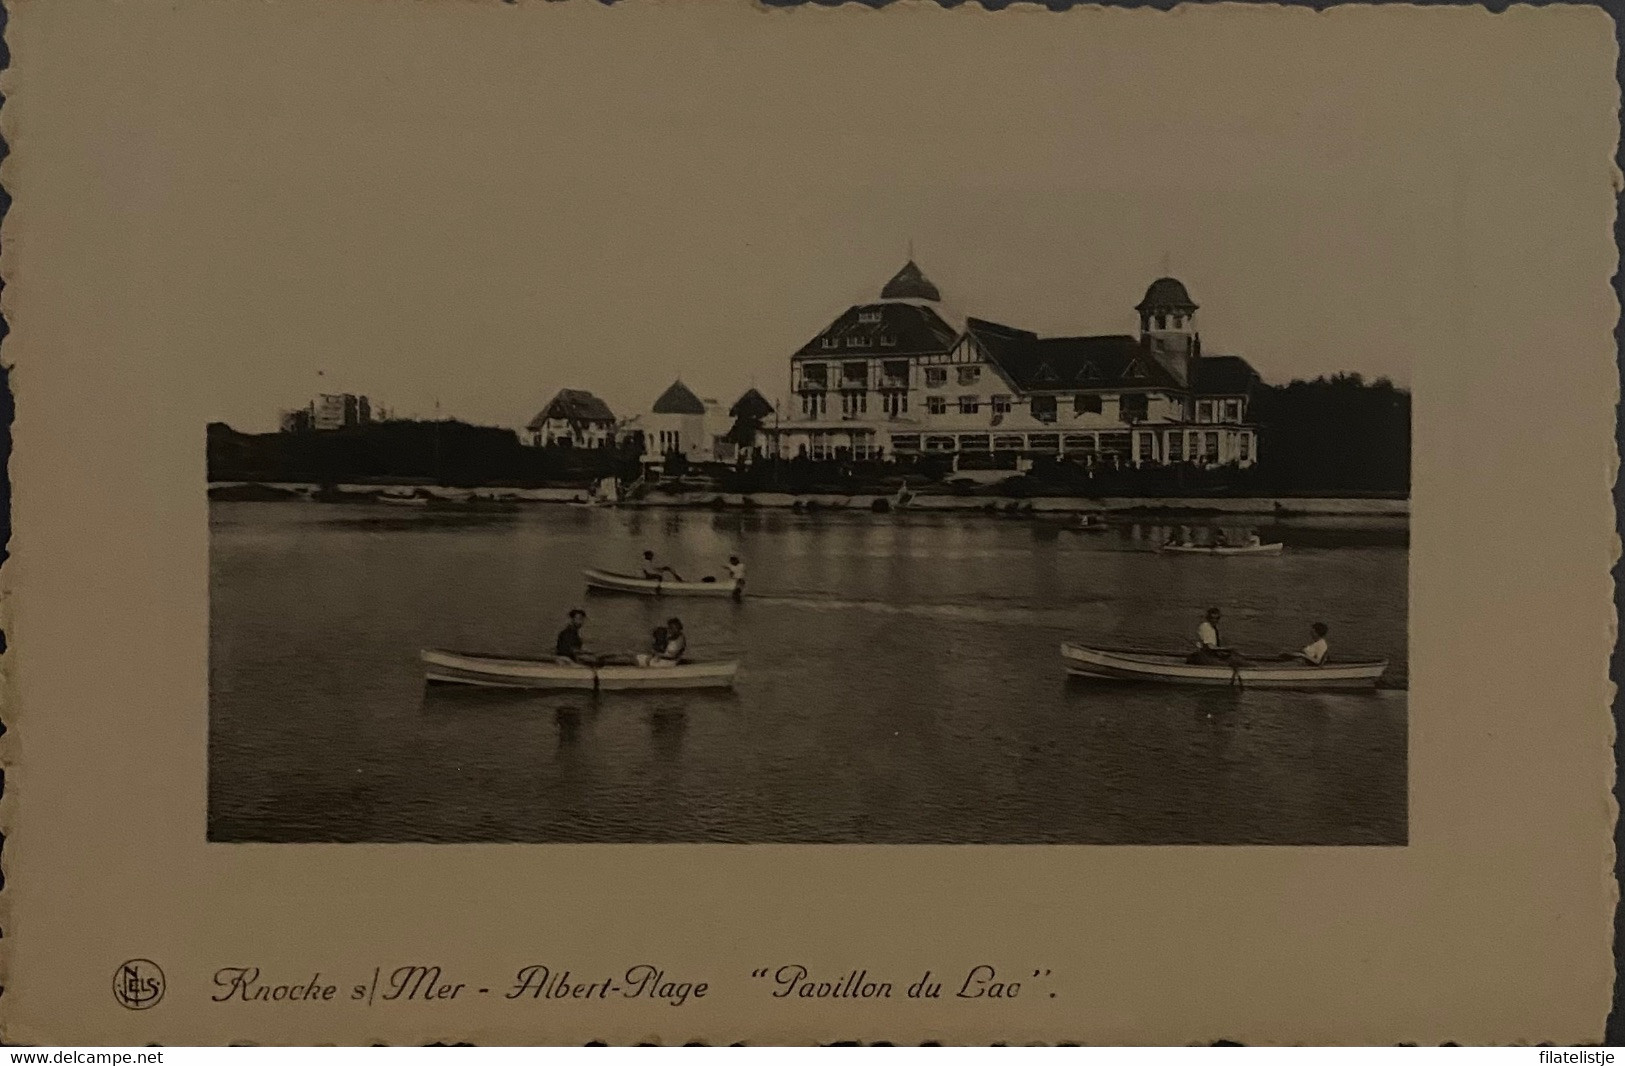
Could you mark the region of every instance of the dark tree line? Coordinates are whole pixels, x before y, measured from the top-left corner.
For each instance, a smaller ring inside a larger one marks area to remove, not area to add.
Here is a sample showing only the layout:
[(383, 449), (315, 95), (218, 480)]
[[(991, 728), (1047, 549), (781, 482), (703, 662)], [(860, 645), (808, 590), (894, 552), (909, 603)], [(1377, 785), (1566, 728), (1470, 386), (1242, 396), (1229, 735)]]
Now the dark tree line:
[(1357, 372), (1264, 388), (1253, 402), (1252, 417), (1260, 426), (1260, 446), (1257, 473), (1261, 489), (1277, 492), (1295, 491), (1409, 493), (1411, 457), (1411, 395), (1382, 377), (1368, 383)]
[(217, 422), (208, 426), (208, 476), (211, 481), (273, 481), (323, 483), (402, 481), (468, 487), (582, 485), (604, 476), (637, 477), (641, 440), (609, 449), (579, 449), (560, 446), (534, 447), (523, 445), (513, 430), (448, 420), (435, 422), (393, 421), (327, 431), (243, 434)]

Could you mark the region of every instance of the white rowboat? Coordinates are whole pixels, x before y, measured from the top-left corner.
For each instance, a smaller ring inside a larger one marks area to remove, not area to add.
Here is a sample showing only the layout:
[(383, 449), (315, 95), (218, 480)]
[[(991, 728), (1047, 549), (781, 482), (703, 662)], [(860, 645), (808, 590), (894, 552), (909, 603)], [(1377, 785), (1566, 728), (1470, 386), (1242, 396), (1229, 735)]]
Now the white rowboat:
[(1187, 554), (1198, 554), (1228, 556), (1254, 555), (1269, 556), (1280, 555), (1283, 549), (1283, 543), (1278, 542), (1266, 544), (1229, 546), (1231, 545), (1162, 545), (1159, 550), (1166, 553)]
[(701, 688), (732, 688), (739, 661), (684, 662), (659, 668), (628, 665), (591, 666), (561, 663), (554, 659), (525, 659), (431, 649), (420, 652), (428, 681), (503, 688), (569, 690), (659, 690)]
[(1069, 675), (1102, 680), (1255, 688), (1328, 689), (1373, 689), (1388, 665), (1386, 660), (1312, 665), (1302, 662), (1255, 662), (1237, 667), (1225, 664), (1207, 665), (1189, 664), (1183, 656), (1156, 652), (1107, 650), (1066, 643), (1060, 649)]
[(584, 570), (583, 574), (590, 589), (658, 596), (733, 596), (739, 583), (732, 579), (720, 579), (713, 581), (678, 581), (670, 578), (654, 579), (590, 568)]

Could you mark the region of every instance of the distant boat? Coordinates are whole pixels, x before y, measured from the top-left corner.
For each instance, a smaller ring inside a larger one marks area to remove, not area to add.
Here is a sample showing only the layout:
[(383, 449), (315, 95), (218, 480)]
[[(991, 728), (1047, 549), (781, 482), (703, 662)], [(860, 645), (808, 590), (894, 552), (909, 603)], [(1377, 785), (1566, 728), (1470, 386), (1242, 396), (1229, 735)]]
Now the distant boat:
[(398, 506), (407, 506), (426, 507), (430, 502), (428, 498), (414, 494), (410, 495), (391, 493), (385, 493), (377, 497), (378, 502)]
[(681, 581), (667, 578), (653, 579), (635, 575), (622, 574), (589, 567), (582, 572), (590, 589), (655, 596), (733, 596), (739, 583), (731, 578), (706, 581)]
[(666, 666), (607, 665), (597, 666), (559, 662), (555, 659), (529, 659), (432, 649), (420, 653), (429, 682), (501, 688), (588, 690), (658, 690), (732, 687), (739, 665), (739, 661), (695, 661)]
[(1308, 689), (1373, 689), (1388, 665), (1386, 660), (1312, 665), (1301, 662), (1255, 662), (1233, 667), (1227, 664), (1190, 664), (1183, 656), (1151, 651), (1108, 650), (1067, 643), (1061, 645), (1061, 653), (1069, 675), (1100, 680), (1215, 686)]
[(1107, 531), (1111, 526), (1097, 515), (1079, 515), (1074, 518), (1069, 517), (1064, 523), (1061, 528), (1068, 531), (1082, 533), (1098, 533)]
[(1270, 556), (1280, 555), (1283, 550), (1283, 543), (1277, 543), (1249, 545), (1195, 545), (1191, 544), (1161, 545), (1158, 550), (1167, 553), (1232, 556), (1247, 555)]

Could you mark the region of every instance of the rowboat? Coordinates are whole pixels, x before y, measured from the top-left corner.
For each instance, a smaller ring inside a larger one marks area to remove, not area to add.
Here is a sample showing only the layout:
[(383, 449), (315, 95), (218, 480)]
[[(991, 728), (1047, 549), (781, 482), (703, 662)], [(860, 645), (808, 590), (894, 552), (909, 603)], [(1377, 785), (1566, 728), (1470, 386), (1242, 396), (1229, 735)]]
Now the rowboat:
[(605, 665), (597, 667), (563, 663), (553, 659), (528, 659), (431, 649), (420, 652), (429, 682), (503, 688), (573, 690), (659, 690), (701, 688), (731, 688), (738, 669), (739, 661), (713, 661), (683, 662), (668, 666)]
[(666, 578), (653, 579), (640, 576), (621, 574), (594, 568), (582, 570), (589, 589), (657, 596), (733, 596), (739, 583), (732, 579), (720, 579), (712, 581), (682, 581)]
[(1100, 680), (1216, 686), (1305, 689), (1373, 689), (1387, 667), (1387, 660), (1310, 665), (1302, 662), (1259, 662), (1236, 666), (1226, 664), (1202, 665), (1188, 663), (1184, 656), (1152, 651), (1110, 650), (1063, 643), (1060, 650), (1069, 675)]
[(428, 498), (419, 496), (390, 494), (385, 493), (377, 498), (380, 503), (399, 506), (427, 507), (430, 502)]
[(1281, 542), (1252, 545), (1162, 545), (1159, 550), (1166, 553), (1232, 556), (1252, 555), (1263, 556), (1272, 556), (1281, 554), (1284, 546)]

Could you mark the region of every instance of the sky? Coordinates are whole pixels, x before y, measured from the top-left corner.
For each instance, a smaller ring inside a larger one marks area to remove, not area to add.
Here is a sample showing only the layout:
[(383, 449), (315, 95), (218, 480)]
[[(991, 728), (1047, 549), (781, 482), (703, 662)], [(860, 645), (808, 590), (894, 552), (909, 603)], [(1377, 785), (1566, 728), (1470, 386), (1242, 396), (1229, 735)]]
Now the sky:
[[(873, 298), (910, 250), (953, 311), (1052, 334), (1133, 332), (1135, 304), (1166, 262), (1197, 300), (1205, 352), (1244, 355), (1270, 382), (1351, 370), (1408, 384), (1417, 355), (1452, 344), (1456, 327), (1432, 305), (1433, 278), (1455, 268), (1464, 173), (1492, 127), (1494, 98), (1517, 74), (1439, 60), (1438, 35), (1462, 32), (1450, 18), (1415, 23), (1407, 34), (1360, 32), (1361, 19), (1274, 9), (1076, 12), (741, 8), (730, 5), (391, 5), (398, 18), (372, 18), (383, 6), (282, 4), (237, 8), (215, 55), (162, 74), (164, 40), (131, 42), (151, 58), (91, 165), (109, 168), (107, 196), (144, 243), (143, 267), (197, 314), (167, 326), (171, 342), (203, 353), (185, 390), (201, 417), (257, 432), (319, 391), (362, 392), (400, 416), (444, 415), (520, 427), (561, 387), (591, 389), (623, 417), (644, 410), (675, 377), (727, 404), (752, 385), (776, 399), (787, 391), (789, 356), (851, 303)], [(1525, 131), (1513, 148), (1538, 154), (1542, 139)], [(1260, 30), (1280, 35), (1278, 48), (1259, 48)], [(1485, 81), (1479, 104), (1462, 78)]]

